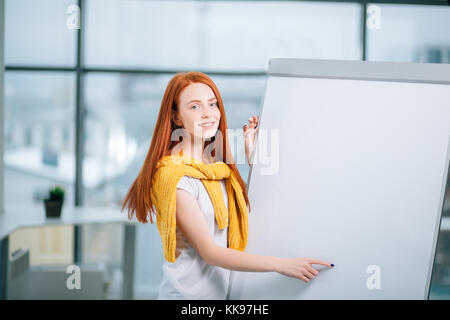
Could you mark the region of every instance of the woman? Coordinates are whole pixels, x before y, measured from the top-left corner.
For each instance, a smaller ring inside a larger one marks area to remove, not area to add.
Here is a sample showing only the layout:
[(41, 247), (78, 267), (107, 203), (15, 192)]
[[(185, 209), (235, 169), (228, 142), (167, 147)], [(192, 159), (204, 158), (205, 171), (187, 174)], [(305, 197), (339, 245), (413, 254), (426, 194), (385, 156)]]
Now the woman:
[[(247, 218), (247, 204), (250, 209), (246, 186), (237, 169), (230, 151), (227, 135), (227, 123), (221, 96), (214, 82), (205, 74), (198, 72), (177, 73), (170, 81), (165, 91), (149, 151), (141, 170), (125, 198), (122, 209), (127, 207), (130, 220), (134, 213), (140, 222), (147, 223), (148, 214), (153, 224), (152, 213), (156, 213), (157, 226), (161, 236), (165, 260), (163, 267), (163, 278), (159, 288), (158, 299), (225, 299), (229, 282), (230, 270), (257, 272), (276, 272), (308, 282), (319, 273), (311, 264), (320, 264), (331, 267), (330, 263), (319, 259), (307, 258), (284, 258), (244, 253), (248, 231)], [(247, 161), (250, 165), (259, 118), (254, 115), (243, 128)]]

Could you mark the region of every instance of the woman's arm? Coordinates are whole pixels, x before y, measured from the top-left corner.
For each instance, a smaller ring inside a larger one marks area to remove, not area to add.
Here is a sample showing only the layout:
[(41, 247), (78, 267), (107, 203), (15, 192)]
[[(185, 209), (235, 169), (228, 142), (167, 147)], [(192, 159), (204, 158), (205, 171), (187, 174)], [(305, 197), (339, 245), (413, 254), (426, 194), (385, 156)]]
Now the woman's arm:
[(329, 263), (318, 259), (302, 258), (280, 258), (280, 257), (251, 254), (228, 248), (217, 246), (214, 242), (209, 232), (208, 226), (196, 200), (187, 190), (176, 189), (176, 213), (177, 225), (187, 240), (196, 251), (208, 264), (239, 271), (262, 272), (278, 272), (287, 276), (298, 278), (307, 282), (319, 273), (310, 264), (315, 263), (330, 266)]
[(256, 272), (278, 272), (281, 262), (281, 258), (273, 256), (268, 256), (246, 253), (233, 249), (217, 246), (215, 246), (214, 250), (211, 251), (208, 258), (211, 263), (206, 263), (237, 271)]

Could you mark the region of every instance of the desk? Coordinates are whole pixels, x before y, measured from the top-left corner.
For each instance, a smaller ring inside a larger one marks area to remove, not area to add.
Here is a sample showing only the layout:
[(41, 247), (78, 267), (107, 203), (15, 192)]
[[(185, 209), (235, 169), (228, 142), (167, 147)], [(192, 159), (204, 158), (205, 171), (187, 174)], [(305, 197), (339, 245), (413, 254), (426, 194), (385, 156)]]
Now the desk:
[(136, 227), (137, 221), (132, 221), (128, 220), (126, 211), (120, 213), (120, 208), (88, 207), (72, 207), (64, 205), (61, 213), (61, 217), (57, 218), (46, 218), (44, 204), (40, 205), (18, 206), (8, 209), (4, 214), (0, 214), (0, 299), (5, 299), (7, 290), (7, 269), (9, 258), (9, 235), (16, 230), (22, 228), (51, 226), (62, 225), (80, 225), (102, 223), (123, 223), (125, 230), (124, 237), (123, 260), (122, 264), (124, 277), (123, 278), (122, 295), (124, 299), (133, 299), (134, 266), (135, 258), (135, 249)]

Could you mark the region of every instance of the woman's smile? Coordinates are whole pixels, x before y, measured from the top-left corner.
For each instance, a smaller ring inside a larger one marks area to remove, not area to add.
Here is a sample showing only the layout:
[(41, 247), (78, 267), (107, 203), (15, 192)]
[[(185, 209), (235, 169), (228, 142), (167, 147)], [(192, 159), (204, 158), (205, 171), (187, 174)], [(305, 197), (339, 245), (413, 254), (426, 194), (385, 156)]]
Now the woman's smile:
[(206, 122), (202, 124), (198, 125), (201, 126), (203, 128), (208, 129), (212, 128), (214, 126), (215, 122), (216, 121), (209, 121), (211, 122)]

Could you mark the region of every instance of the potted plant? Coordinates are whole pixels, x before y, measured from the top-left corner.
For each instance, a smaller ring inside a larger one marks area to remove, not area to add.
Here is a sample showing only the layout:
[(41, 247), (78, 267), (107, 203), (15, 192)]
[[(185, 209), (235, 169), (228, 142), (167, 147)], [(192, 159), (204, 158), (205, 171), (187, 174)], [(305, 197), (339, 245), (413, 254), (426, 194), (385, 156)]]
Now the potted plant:
[(62, 206), (64, 201), (64, 189), (58, 185), (49, 189), (49, 198), (45, 199), (44, 200), (46, 213), (46, 217), (60, 217), (61, 213)]

